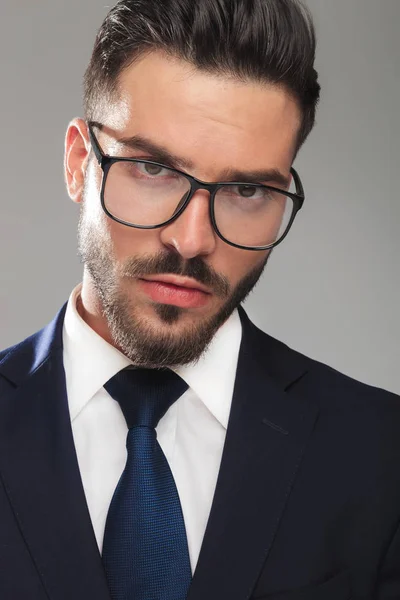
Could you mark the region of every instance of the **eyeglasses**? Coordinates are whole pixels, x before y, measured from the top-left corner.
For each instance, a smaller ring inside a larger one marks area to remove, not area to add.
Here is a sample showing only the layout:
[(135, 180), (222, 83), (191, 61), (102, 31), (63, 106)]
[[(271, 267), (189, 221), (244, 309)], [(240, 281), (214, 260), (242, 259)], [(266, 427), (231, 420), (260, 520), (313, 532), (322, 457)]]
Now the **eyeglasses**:
[(110, 218), (124, 225), (140, 229), (156, 229), (170, 224), (182, 214), (197, 191), (204, 189), (210, 193), (209, 212), (210, 220), (217, 235), (229, 245), (246, 250), (267, 250), (279, 244), (288, 234), (297, 213), (301, 208), (305, 198), (302, 184), (296, 170), (291, 168), (292, 180), (291, 184), (295, 191), (284, 190), (274, 187), (257, 183), (229, 182), (205, 183), (184, 172), (151, 160), (117, 157), (104, 154), (92, 128), (100, 124), (89, 122), (88, 127), (90, 139), (94, 153), (103, 172), (103, 178), (101, 192), (101, 204), (104, 211)]

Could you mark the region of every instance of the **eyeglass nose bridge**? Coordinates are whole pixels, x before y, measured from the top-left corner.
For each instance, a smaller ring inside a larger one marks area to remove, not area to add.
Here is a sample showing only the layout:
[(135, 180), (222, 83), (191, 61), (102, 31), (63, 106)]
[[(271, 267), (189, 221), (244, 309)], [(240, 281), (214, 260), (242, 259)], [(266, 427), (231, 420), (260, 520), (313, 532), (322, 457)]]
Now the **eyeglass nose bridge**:
[(214, 207), (214, 203), (215, 195), (220, 187), (223, 187), (217, 183), (207, 183), (185, 174), (186, 177), (190, 184), (190, 191), (179, 203), (172, 218), (170, 219), (170, 223), (179, 218), (186, 209), (193, 198), (197, 191), (204, 190), (210, 193), (209, 202), (209, 213), (210, 221), (215, 232), (218, 234), (216, 226), (213, 207)]

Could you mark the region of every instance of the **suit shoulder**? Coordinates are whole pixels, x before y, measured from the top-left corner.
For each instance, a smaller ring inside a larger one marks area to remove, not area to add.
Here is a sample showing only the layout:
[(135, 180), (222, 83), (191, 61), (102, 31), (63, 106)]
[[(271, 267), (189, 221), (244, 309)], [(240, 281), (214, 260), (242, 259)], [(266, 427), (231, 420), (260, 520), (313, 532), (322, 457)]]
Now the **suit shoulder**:
[(0, 363), (9, 355), (19, 352), (23, 352), (28, 350), (30, 348), (35, 344), (35, 340), (40, 336), (44, 329), (42, 329), (35, 332), (29, 336), (13, 345), (0, 351)]
[(314, 394), (320, 391), (321, 403), (326, 402), (337, 404), (352, 405), (365, 407), (369, 405), (374, 407), (378, 401), (380, 406), (393, 407), (396, 411), (400, 409), (400, 396), (382, 388), (363, 382), (343, 373), (329, 365), (306, 355), (262, 331), (258, 330), (264, 338), (271, 349), (270, 354), (274, 355), (274, 359), (282, 364), (286, 362), (302, 364), (306, 372), (300, 383), (302, 388), (306, 387), (314, 390)]
[(31, 345), (32, 340), (38, 333), (37, 331), (36, 333), (13, 345), (7, 348), (0, 351), (0, 364), (8, 355), (13, 354), (19, 350), (23, 350), (25, 346), (26, 347), (27, 347)]
[(33, 363), (37, 341), (41, 332), (40, 330), (21, 341), (1, 351), (0, 352), (0, 379), (5, 378), (6, 381), (14, 383), (14, 378), (10, 374), (10, 364), (11, 366), (11, 374), (14, 369), (19, 369), (23, 365), (28, 365)]
[(5, 357), (5, 356), (14, 350), (18, 344), (11, 346), (5, 349), (0, 351), (0, 363)]
[(362, 404), (365, 408), (369, 403), (372, 407), (377, 402), (386, 404), (388, 407), (392, 406), (397, 409), (400, 409), (400, 396), (383, 388), (366, 383), (348, 375), (318, 360), (307, 357), (310, 364), (310, 374), (314, 383), (325, 388), (328, 398), (335, 397), (339, 403), (342, 398), (345, 403), (351, 401), (356, 405)]
[(16, 344), (5, 349), (0, 352), (0, 376), (4, 377), (11, 382), (16, 383), (23, 379), (26, 374), (32, 372), (54, 351), (62, 348), (62, 332), (64, 319), (66, 308), (66, 303), (52, 321), (42, 329)]

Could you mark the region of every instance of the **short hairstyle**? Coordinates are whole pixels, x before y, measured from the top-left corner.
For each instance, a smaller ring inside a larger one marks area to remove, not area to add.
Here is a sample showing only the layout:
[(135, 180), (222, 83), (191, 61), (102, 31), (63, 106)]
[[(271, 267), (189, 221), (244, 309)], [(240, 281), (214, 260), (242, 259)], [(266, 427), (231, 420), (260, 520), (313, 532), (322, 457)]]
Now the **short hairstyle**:
[(84, 107), (86, 120), (99, 121), (105, 104), (118, 96), (118, 79), (123, 70), (151, 51), (161, 50), (173, 57), (187, 61), (202, 72), (237, 78), (239, 80), (273, 84), (284, 87), (299, 103), (302, 113), (302, 121), (297, 142), (297, 151), (301, 146), (314, 126), (316, 109), (320, 93), (317, 73), (314, 67), (316, 39), (313, 21), (309, 11), (300, 0), (119, 0), (106, 17), (97, 35), (92, 56), (84, 78)]

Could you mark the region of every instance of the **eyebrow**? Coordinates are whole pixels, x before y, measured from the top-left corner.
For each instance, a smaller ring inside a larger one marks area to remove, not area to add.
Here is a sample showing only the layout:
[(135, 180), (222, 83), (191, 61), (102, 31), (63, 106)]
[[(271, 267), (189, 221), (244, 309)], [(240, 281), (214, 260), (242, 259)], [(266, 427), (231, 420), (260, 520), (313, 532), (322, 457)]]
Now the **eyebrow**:
[[(135, 135), (136, 136), (117, 139), (118, 143), (128, 149), (145, 152), (151, 156), (150, 160), (184, 171), (191, 171), (194, 167), (194, 163), (187, 159), (177, 156), (164, 147), (153, 142), (143, 136)], [(221, 173), (221, 182), (235, 182), (252, 183), (273, 182), (284, 188), (288, 187), (291, 180), (291, 176), (286, 176), (282, 172), (275, 168), (249, 171), (242, 171), (237, 169), (229, 168)]]

